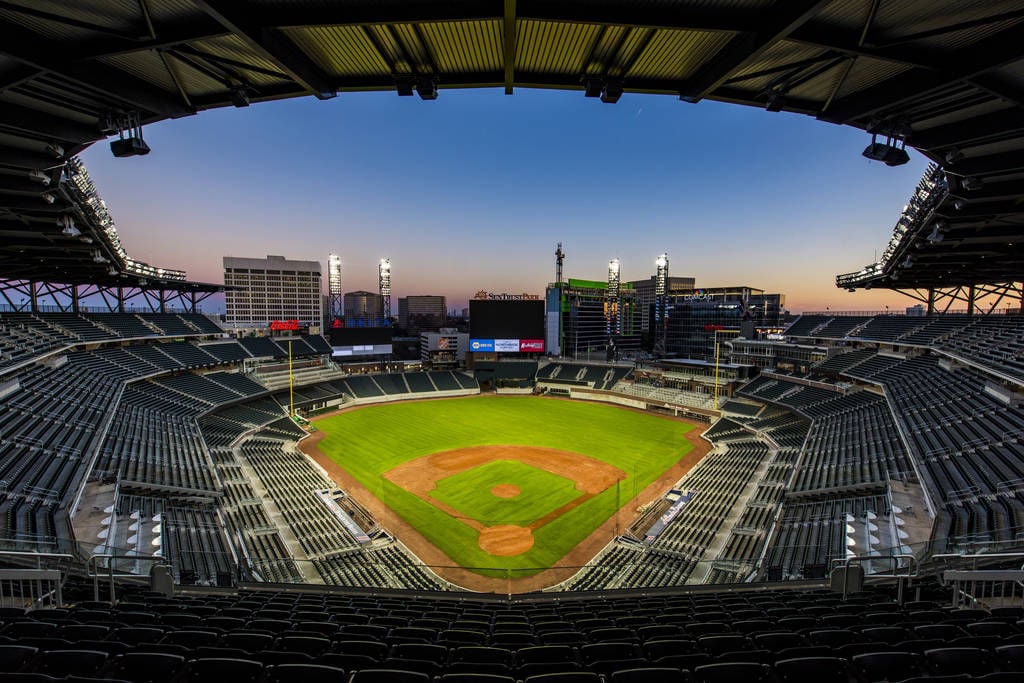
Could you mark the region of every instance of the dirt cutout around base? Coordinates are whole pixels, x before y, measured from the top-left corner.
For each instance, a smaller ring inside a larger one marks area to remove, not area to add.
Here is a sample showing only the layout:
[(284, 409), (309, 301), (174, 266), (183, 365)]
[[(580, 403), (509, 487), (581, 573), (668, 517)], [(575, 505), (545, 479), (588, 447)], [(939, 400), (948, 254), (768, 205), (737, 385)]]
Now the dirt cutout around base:
[(490, 493), (498, 498), (509, 499), (514, 498), (520, 495), (521, 491), (518, 487), (512, 484), (499, 484), (491, 488)]
[(492, 527), (487, 527), (480, 531), (479, 538), (479, 545), (484, 551), (496, 556), (512, 556), (524, 553), (532, 548), (534, 544), (534, 538), (531, 530), (527, 528), (513, 525), (500, 525)]
[[(594, 558), (614, 537), (618, 529), (627, 528), (640, 514), (640, 507), (660, 497), (711, 451), (710, 444), (699, 436), (708, 426), (699, 423), (683, 437), (694, 447), (683, 458), (630, 500), (624, 502), (618, 513), (597, 528), (559, 561), (560, 565), (527, 577), (504, 579), (487, 577), (457, 566), (449, 557), (367, 489), (335, 461), (320, 451), (317, 445), (327, 434), (321, 430), (300, 441), (298, 448), (327, 472), (330, 478), (370, 512), (381, 526), (385, 527), (440, 577), (470, 591), (505, 594), (524, 593), (543, 589), (570, 578), (580, 567)], [(359, 410), (359, 406), (347, 407), (319, 417), (313, 421), (350, 410)], [(664, 418), (694, 424), (682, 418), (664, 416)], [(623, 409), (649, 414), (644, 410), (619, 406)], [(574, 399), (549, 397), (543, 400), (570, 400)], [(450, 400), (442, 398), (421, 400)]]

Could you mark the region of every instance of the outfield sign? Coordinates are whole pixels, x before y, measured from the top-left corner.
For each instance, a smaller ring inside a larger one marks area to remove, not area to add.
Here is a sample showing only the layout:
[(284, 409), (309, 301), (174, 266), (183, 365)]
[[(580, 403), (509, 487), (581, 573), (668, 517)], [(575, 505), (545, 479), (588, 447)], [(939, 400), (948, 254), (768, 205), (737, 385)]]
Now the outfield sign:
[(469, 352), (529, 353), (544, 353), (545, 343), (543, 339), (471, 339), (469, 343)]

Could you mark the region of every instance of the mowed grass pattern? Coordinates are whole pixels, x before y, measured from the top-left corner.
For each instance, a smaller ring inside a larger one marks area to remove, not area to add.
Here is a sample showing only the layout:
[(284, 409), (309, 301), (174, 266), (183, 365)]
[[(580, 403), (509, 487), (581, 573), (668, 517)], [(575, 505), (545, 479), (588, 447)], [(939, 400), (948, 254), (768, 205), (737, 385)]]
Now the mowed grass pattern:
[[(457, 564), (488, 576), (527, 575), (555, 565), (561, 558), (613, 514), (620, 503), (630, 499), (688, 453), (692, 447), (683, 435), (694, 427), (687, 423), (602, 404), (524, 396), (489, 396), (373, 405), (317, 420), (315, 425), (326, 434), (318, 447)], [(618, 467), (627, 474), (618, 491), (613, 486), (534, 532), (534, 547), (526, 553), (508, 557), (493, 556), (479, 548), (477, 531), (419, 497), (384, 479), (383, 473), (402, 463), (440, 451), (483, 445), (519, 445), (544, 447), (584, 454)]]
[[(438, 480), (436, 488), (428, 494), (451, 507), (467, 517), (487, 526), (509, 525), (526, 526), (576, 499), (582, 495), (572, 480), (517, 461), (497, 460)], [(490, 493), (491, 489), (499, 484), (509, 484), (519, 487), (520, 493), (514, 498), (503, 498)]]

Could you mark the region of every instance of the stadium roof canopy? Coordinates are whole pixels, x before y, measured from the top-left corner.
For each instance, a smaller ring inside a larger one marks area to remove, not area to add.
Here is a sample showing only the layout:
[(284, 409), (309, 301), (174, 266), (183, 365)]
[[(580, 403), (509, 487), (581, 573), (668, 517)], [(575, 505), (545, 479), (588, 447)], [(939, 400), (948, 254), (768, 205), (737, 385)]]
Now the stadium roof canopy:
[[(75, 211), (73, 198), (62, 190), (64, 161), (91, 144), (112, 136), (128, 154), (141, 125), (215, 108), (300, 96), (326, 99), (356, 91), (384, 90), (431, 99), (446, 88), (499, 87), (510, 93), (517, 87), (572, 89), (611, 103), (634, 92), (665, 94), (690, 102), (711, 99), (804, 114), (878, 133), (880, 141), (915, 147), (946, 170), (950, 189), (939, 207), (945, 244), (935, 254), (940, 266), (917, 269), (931, 258), (927, 239), (908, 242), (900, 259), (900, 286), (945, 282), (1019, 280), (1024, 252), (1024, 2), (1013, 0), (265, 0), (0, 0), (0, 276), (29, 278), (119, 282), (80, 235), (68, 235), (62, 214)], [(892, 273), (873, 273), (877, 287)]]

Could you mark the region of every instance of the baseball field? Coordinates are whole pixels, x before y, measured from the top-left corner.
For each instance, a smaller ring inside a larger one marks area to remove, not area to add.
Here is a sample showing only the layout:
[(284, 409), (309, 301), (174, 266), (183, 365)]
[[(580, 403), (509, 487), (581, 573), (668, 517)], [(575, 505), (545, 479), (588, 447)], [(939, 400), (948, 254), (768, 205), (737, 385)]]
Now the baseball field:
[(526, 576), (553, 566), (622, 506), (691, 452), (692, 444), (684, 437), (693, 425), (647, 413), (601, 404), (526, 396), (477, 397), (381, 404), (346, 411), (316, 420), (316, 428), (325, 434), (316, 446), (323, 453), (458, 565), (485, 576)]

